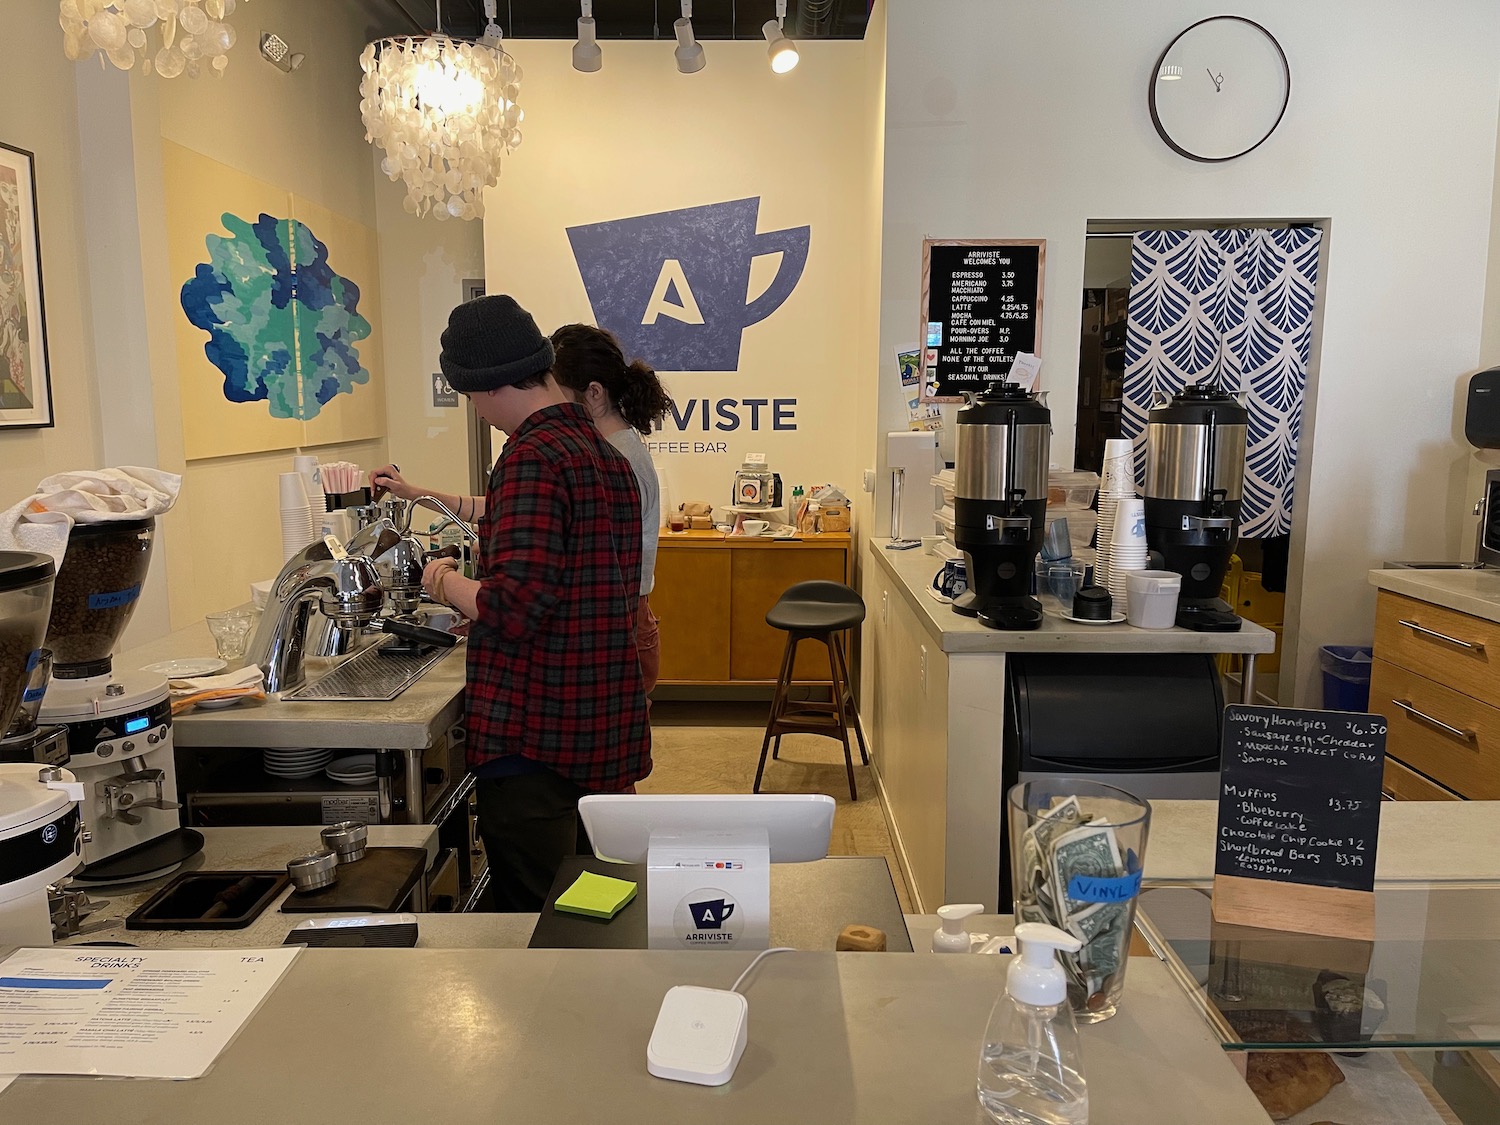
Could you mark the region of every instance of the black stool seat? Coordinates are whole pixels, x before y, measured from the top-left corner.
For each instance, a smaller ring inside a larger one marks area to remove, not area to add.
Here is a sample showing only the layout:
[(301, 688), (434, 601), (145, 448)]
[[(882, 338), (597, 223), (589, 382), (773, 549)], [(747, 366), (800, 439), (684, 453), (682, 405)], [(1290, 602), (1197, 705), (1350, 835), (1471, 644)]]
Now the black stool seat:
[[(778, 759), (781, 737), (788, 733), (820, 734), (838, 739), (843, 743), (851, 800), (858, 800), (847, 728), (853, 725), (864, 764), (870, 761), (854, 703), (852, 685), (842, 648), (841, 633), (861, 623), (865, 616), (865, 605), (857, 592), (842, 583), (821, 580), (798, 583), (787, 589), (765, 616), (766, 623), (789, 634), (766, 730), (753, 790), (758, 793), (768, 754)], [(804, 640), (822, 642), (828, 649), (832, 702), (793, 701), (789, 698), (797, 647)]]
[(858, 593), (844, 584), (825, 580), (800, 582), (787, 589), (767, 613), (765, 619), (772, 627), (785, 631), (820, 632), (850, 628), (862, 622), (865, 616), (865, 607)]

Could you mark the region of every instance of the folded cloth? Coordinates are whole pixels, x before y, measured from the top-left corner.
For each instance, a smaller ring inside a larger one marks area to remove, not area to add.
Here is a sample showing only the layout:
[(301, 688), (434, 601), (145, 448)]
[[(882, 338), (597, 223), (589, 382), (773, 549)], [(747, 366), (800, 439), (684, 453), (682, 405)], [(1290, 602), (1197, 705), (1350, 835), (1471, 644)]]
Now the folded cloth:
[(117, 468), (56, 473), (40, 482), (34, 494), (0, 514), (0, 549), (38, 552), (50, 555), (60, 567), (73, 523), (99, 523), (122, 519), (138, 519), (161, 514), (173, 507), (180, 491), (181, 476), (150, 468), (126, 466)]
[(171, 699), (171, 709), (174, 715), (204, 702), (233, 699), (250, 699), (261, 700), (265, 698), (263, 674), (258, 666), (251, 665), (242, 669), (221, 675), (173, 679), (168, 682)]

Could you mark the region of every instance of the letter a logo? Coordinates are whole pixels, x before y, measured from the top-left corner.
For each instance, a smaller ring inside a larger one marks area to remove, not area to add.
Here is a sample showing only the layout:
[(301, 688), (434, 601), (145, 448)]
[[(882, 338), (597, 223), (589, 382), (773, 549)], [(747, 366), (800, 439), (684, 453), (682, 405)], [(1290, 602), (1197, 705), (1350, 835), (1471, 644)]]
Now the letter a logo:
[[(644, 326), (653, 326), (661, 315), (687, 324), (704, 325), (704, 319), (679, 261), (669, 258), (663, 262), (644, 315), (640, 323)], [(669, 294), (677, 300), (668, 300)]]

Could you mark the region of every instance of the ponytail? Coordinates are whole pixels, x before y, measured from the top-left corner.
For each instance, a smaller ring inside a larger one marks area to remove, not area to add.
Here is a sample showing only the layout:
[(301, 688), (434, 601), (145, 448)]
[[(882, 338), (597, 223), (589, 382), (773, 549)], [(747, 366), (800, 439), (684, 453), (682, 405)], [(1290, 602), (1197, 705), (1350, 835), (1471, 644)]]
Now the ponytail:
[(559, 328), (551, 337), (555, 355), (552, 372), (557, 384), (582, 395), (591, 383), (599, 383), (604, 389), (612, 405), (632, 428), (648, 437), (675, 405), (653, 368), (640, 359), (626, 363), (620, 344), (610, 332), (590, 325), (574, 324)]

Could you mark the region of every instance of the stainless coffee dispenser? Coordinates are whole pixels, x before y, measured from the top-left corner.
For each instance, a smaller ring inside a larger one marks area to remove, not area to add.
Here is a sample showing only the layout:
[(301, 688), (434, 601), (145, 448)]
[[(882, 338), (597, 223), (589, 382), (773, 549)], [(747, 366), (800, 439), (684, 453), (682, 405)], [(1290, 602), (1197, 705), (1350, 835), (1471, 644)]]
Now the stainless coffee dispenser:
[(1236, 543), (1242, 496), (1248, 412), (1240, 402), (1212, 384), (1187, 386), (1169, 401), (1160, 402), (1148, 412), (1144, 498), (1148, 548), (1161, 556), (1164, 568), (1183, 576), (1175, 624), (1194, 631), (1239, 631), (1242, 621), (1219, 596)]
[(969, 591), (953, 601), (953, 609), (994, 629), (1036, 630), (1042, 621), (1042, 605), (1031, 593), (1033, 567), (1045, 537), (1051, 413), (1040, 397), (1003, 382), (970, 399), (957, 415), (957, 458), (955, 472), (955, 545), (965, 553)]

